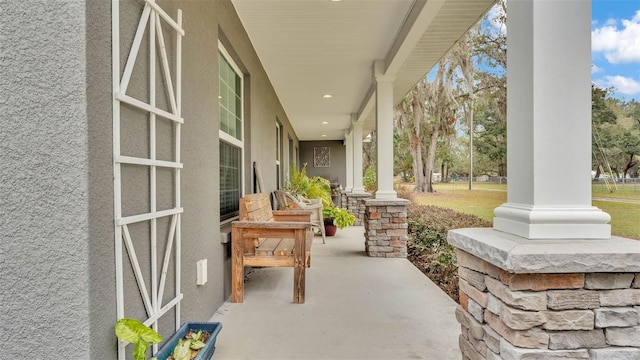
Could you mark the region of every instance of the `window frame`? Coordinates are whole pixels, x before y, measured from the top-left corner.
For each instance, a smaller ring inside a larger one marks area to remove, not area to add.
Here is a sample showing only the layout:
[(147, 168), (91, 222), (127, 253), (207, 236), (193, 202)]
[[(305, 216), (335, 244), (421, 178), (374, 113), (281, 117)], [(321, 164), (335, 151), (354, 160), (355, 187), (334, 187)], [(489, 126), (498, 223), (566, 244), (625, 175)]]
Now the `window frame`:
[[(244, 91), (244, 74), (219, 39), (218, 42), (218, 49), (219, 53), (226, 61), (240, 79), (240, 87), (239, 91), (240, 97), (240, 139), (222, 130), (219, 125), (219, 140), (240, 149), (240, 162), (239, 166), (240, 172), (240, 196), (245, 195), (245, 178), (246, 174), (244, 156), (245, 158), (245, 146), (244, 142), (245, 136), (244, 130), (245, 126), (245, 117), (244, 100), (245, 96)], [(220, 213), (220, 223), (223, 225), (239, 218), (239, 214), (223, 219), (224, 214)], [(218, 104), (219, 109), (218, 114), (218, 124), (220, 125), (221, 121), (220, 114), (220, 100)], [(220, 71), (218, 70), (218, 88), (220, 83)], [(219, 182), (218, 191), (218, 197), (220, 197), (221, 191)], [(218, 93), (219, 101), (222, 96)], [(218, 64), (218, 69), (220, 69), (220, 64)], [(221, 61), (219, 57), (217, 61)], [(218, 166), (220, 169), (220, 164)]]
[(276, 131), (276, 155), (275, 159), (276, 173), (276, 188), (279, 189), (282, 187), (282, 162), (283, 164), (282, 157), (282, 126), (277, 118), (275, 123)]

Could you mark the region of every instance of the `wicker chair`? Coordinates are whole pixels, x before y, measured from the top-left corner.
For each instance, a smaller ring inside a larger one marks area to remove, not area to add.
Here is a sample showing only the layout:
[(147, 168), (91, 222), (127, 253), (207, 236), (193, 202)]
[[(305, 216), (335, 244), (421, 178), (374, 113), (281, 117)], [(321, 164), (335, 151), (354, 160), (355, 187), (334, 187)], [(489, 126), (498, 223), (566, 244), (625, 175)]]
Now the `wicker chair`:
[(294, 208), (312, 211), (311, 218), (311, 224), (320, 230), (323, 240), (323, 244), (326, 244), (326, 235), (323, 218), (322, 211), (323, 208), (321, 199), (307, 199), (303, 198), (300, 200), (288, 192), (280, 190), (276, 190), (274, 194), (278, 203), (278, 209), (283, 210)]

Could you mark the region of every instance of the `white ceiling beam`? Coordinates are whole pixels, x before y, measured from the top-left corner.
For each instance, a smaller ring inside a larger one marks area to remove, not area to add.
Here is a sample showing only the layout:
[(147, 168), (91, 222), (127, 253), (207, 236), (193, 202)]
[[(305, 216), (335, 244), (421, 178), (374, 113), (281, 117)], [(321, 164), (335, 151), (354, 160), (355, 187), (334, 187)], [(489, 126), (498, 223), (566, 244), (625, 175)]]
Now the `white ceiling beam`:
[(375, 88), (372, 82), (361, 104), (357, 114), (356, 121), (363, 122), (367, 117), (373, 110), (375, 105)]
[[(384, 61), (384, 75), (394, 76), (404, 63), (414, 49), (416, 45), (424, 34), (446, 0), (416, 0), (406, 18), (399, 32)], [(372, 83), (361, 103), (358, 113), (357, 121), (364, 121), (370, 115), (374, 108), (375, 104), (375, 88), (372, 75)]]
[(406, 18), (400, 31), (394, 43), (390, 49), (385, 60), (385, 66), (384, 75), (395, 75), (413, 50), (444, 4), (446, 0), (417, 0)]

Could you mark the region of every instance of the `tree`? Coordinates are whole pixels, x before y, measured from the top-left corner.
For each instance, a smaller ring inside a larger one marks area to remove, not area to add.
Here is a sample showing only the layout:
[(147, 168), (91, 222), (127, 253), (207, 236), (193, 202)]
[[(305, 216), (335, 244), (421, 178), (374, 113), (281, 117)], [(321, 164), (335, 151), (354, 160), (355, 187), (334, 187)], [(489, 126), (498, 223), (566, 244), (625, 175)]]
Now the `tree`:
[(413, 158), (410, 149), (408, 136), (406, 132), (402, 131), (394, 131), (393, 139), (394, 147), (394, 174), (397, 175), (399, 174), (403, 182), (410, 182), (413, 178)]
[[(474, 63), (474, 56), (478, 43), (483, 44), (485, 51), (495, 54), (484, 63), (505, 65), (506, 61), (504, 31), (499, 31), (478, 40), (480, 30), (477, 26), (473, 31), (464, 36), (440, 61), (432, 73), (432, 81), (428, 76), (420, 81), (407, 95), (396, 108), (397, 129), (402, 135), (397, 140), (407, 139), (411, 155), (415, 185), (414, 192), (433, 192), (432, 175), (435, 169), (436, 159), (440, 161), (441, 172), (444, 179), (448, 178), (448, 168), (452, 167), (459, 170), (460, 156), (462, 152), (457, 141), (454, 141), (458, 131), (466, 125), (457, 128), (455, 123), (462, 122), (469, 124), (473, 121), (476, 104), (478, 80)], [(497, 81), (493, 72), (485, 72), (483, 85), (491, 90), (496, 87), (504, 90), (504, 75), (499, 76)], [(498, 103), (505, 107), (501, 119), (506, 118), (506, 102)], [(476, 129), (466, 124), (468, 131), (475, 133)], [(402, 153), (402, 149), (396, 148), (398, 153)], [(506, 139), (506, 135), (499, 138), (502, 140)]]
[(412, 119), (409, 135), (409, 142), (412, 153), (413, 160), (414, 180), (415, 181), (414, 192), (424, 192), (427, 188), (427, 178), (428, 172), (425, 171), (423, 159), (422, 127), (425, 120), (425, 101), (427, 94), (427, 87), (428, 83), (425, 77), (411, 90), (410, 103)]
[(440, 165), (441, 179), (442, 182), (449, 182), (450, 177), (449, 172), (450, 168), (456, 161), (458, 155), (455, 150), (455, 137), (449, 137), (447, 138), (441, 138), (438, 143), (436, 155), (436, 159), (440, 161)]
[[(611, 89), (602, 89), (592, 84), (592, 138), (593, 166), (596, 170), (595, 179), (599, 178), (602, 169), (609, 169), (611, 165), (608, 159), (610, 155), (615, 154), (611, 151), (616, 148), (616, 142), (614, 132), (617, 117), (615, 113), (609, 106), (606, 101), (612, 91)], [(612, 170), (617, 167), (614, 166), (610, 169)]]
[[(422, 79), (402, 100), (395, 108), (396, 120), (396, 127), (403, 135), (400, 139), (405, 139), (408, 141), (412, 162), (413, 175), (415, 184), (414, 191), (423, 193), (425, 185), (425, 177), (422, 159), (422, 141), (421, 136), (424, 119), (426, 90), (426, 79)], [(399, 154), (403, 151), (398, 149)]]
[(375, 167), (377, 163), (377, 132), (373, 130), (370, 134), (371, 138), (371, 141), (363, 142), (363, 171), (371, 167)]
[(477, 125), (475, 149), (480, 156), (478, 160), (485, 160), (476, 162), (477, 174), (495, 175), (503, 177), (507, 175), (506, 168), (506, 122), (496, 110), (493, 101), (485, 95), (485, 97), (481, 98), (475, 121)]
[[(640, 101), (632, 100), (627, 103), (625, 108), (629, 118), (635, 122), (628, 135), (633, 138), (629, 140), (630, 148), (634, 148), (635, 154), (636, 157), (640, 157), (640, 144), (638, 144), (640, 141)], [(630, 176), (637, 178), (638, 176), (638, 169), (640, 166), (636, 159), (635, 165), (629, 168)], [(630, 155), (630, 160), (629, 165), (633, 160), (635, 155)]]
[(635, 159), (635, 157), (640, 155), (640, 131), (621, 131), (621, 133), (618, 137), (618, 146), (621, 150), (622, 154), (626, 157), (626, 161), (624, 163), (622, 167), (622, 178), (625, 179), (629, 173), (634, 168), (638, 165), (638, 160)]
[(626, 110), (628, 115), (631, 119), (636, 121), (637, 126), (640, 130), (640, 102), (639, 102), (634, 99), (633, 99), (626, 104)]
[(406, 134), (411, 154), (414, 180), (414, 192), (433, 192), (432, 179), (436, 155), (437, 146), (442, 136), (448, 136), (453, 133), (455, 121), (453, 106), (452, 84), (455, 73), (455, 64), (450, 58), (446, 57), (439, 62), (433, 82), (429, 81), (427, 77), (423, 78), (404, 98), (396, 107), (396, 129)]
[[(469, 124), (469, 143), (470, 149), (469, 154), (470, 158), (469, 185), (469, 191), (472, 187), (473, 171), (472, 167), (473, 163), (473, 141), (475, 129), (474, 122), (474, 109), (475, 105), (474, 82), (475, 69), (472, 58), (472, 39), (468, 31), (461, 39), (451, 51), (455, 63), (460, 69), (464, 79), (458, 87), (466, 90), (466, 95), (463, 99), (462, 106), (465, 122)], [(454, 100), (457, 106), (460, 107), (460, 102)], [(477, 28), (471, 32), (478, 32)]]
[(428, 178), (424, 188), (419, 192), (433, 192), (432, 176), (434, 168), (436, 153), (438, 142), (441, 136), (445, 138), (453, 133), (454, 126), (456, 120), (454, 107), (455, 101), (453, 95), (453, 86), (454, 74), (456, 66), (455, 60), (447, 56), (439, 62), (438, 67), (434, 81), (427, 86), (427, 121), (426, 123), (429, 143), (427, 150), (424, 173)]
[(507, 112), (506, 93), (506, 71), (507, 59), (506, 36), (506, 1), (500, 0), (481, 23), (480, 29), (476, 29), (471, 33), (474, 44), (474, 56), (480, 70), (476, 71), (477, 95), (476, 117), (474, 115), (474, 126), (475, 137), (474, 150), (478, 155), (474, 163), (478, 174), (507, 176), (506, 160), (507, 156), (506, 149), (507, 136), (506, 131)]

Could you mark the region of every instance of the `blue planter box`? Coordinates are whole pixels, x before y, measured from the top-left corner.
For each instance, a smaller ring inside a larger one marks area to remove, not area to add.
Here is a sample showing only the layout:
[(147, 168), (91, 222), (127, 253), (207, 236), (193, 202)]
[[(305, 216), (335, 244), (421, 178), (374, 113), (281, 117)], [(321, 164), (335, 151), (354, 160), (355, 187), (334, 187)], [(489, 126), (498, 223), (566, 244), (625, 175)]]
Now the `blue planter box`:
[(215, 346), (216, 338), (222, 327), (222, 323), (196, 322), (186, 322), (176, 332), (159, 350), (154, 356), (159, 360), (165, 360), (173, 351), (179, 340), (184, 338), (188, 331), (192, 331), (196, 332), (200, 330), (210, 332), (211, 336), (206, 343), (205, 347), (200, 350), (195, 360), (207, 360), (211, 359), (215, 350)]

